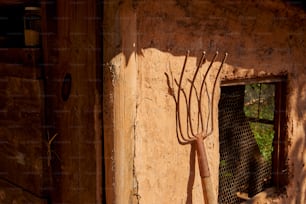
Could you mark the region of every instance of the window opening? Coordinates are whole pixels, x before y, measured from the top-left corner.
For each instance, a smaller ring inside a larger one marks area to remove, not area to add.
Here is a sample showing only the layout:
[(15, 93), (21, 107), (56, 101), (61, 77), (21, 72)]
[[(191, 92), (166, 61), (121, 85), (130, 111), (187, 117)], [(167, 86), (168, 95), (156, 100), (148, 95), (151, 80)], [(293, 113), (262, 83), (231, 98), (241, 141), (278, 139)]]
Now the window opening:
[(239, 85), (231, 85), (222, 86), (219, 104), (219, 128), (220, 150), (219, 183), (219, 203), (242, 203), (241, 194), (251, 197), (271, 186), (280, 187), (286, 185), (286, 166), (284, 161), (287, 157), (286, 152), (286, 140), (285, 117), (285, 104), (286, 88), (284, 80), (274, 82), (264, 83), (259, 82), (250, 84), (240, 82)]
[(275, 104), (274, 100), (275, 96), (275, 84), (264, 84), (260, 83), (258, 84), (250, 84), (245, 86), (244, 108), (244, 112), (249, 122), (251, 129), (259, 148), (261, 154), (265, 160), (271, 162), (272, 157), (274, 132), (274, 120)]

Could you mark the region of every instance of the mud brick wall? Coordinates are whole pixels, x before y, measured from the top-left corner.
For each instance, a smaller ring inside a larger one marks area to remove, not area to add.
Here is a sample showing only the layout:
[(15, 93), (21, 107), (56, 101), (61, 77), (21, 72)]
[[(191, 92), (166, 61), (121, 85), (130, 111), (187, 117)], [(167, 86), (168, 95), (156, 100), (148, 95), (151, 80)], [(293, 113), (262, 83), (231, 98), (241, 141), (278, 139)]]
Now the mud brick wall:
[[(171, 72), (176, 80), (183, 65), (185, 52), (190, 49), (190, 57), (187, 63), (187, 69), (190, 74), (204, 49), (208, 54), (209, 61), (217, 50), (222, 54), (228, 52), (229, 56), (221, 76), (222, 80), (252, 77), (261, 77), (288, 74), (287, 117), (289, 182), (286, 193), (274, 199), (275, 203), (305, 203), (306, 182), (305, 163), (306, 158), (305, 149), (306, 116), (305, 112), (306, 92), (305, 73), (306, 75), (305, 38), (306, 13), (303, 9), (277, 1), (186, 1), (182, 0), (154, 1), (141, 1), (105, 1), (104, 6), (103, 37), (104, 51), (103, 56), (104, 92), (104, 124), (106, 167), (106, 178), (107, 200), (112, 203), (202, 203), (201, 185), (193, 146), (179, 144), (176, 138), (175, 105), (169, 93), (164, 72)], [(205, 140), (213, 184), (213, 188), (217, 194), (218, 185), (219, 149), (218, 122), (216, 120), (214, 134)], [(218, 103), (220, 92), (218, 88), (214, 100)], [(218, 112), (216, 104), (214, 108), (215, 120)], [(215, 66), (219, 65), (221, 57), (219, 57)]]

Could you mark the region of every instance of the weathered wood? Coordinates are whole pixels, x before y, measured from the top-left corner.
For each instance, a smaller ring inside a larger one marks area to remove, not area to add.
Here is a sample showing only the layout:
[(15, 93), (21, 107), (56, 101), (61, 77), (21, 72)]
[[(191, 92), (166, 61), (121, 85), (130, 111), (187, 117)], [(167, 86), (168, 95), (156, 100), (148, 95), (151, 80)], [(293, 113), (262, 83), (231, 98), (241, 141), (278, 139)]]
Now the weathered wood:
[(272, 179), (273, 183), (278, 190), (282, 187), (287, 185), (289, 181), (288, 174), (288, 169), (287, 165), (288, 165), (286, 160), (288, 155), (288, 140), (286, 120), (286, 115), (287, 113), (286, 108), (287, 86), (286, 82), (280, 82), (276, 84), (275, 91), (275, 111), (274, 120), (275, 122), (274, 127), (275, 135), (273, 139), (272, 165)]
[[(23, 36), (6, 36), (5, 41), (1, 41), (1, 45), (8, 45), (10, 48), (0, 47), (0, 111), (0, 179), (16, 184), (19, 188), (11, 187), (0, 182), (1, 194), (0, 199), (2, 199), (3, 195), (7, 195), (5, 200), (0, 200), (1, 203), (23, 202), (32, 203), (44, 203), (37, 199), (31, 198), (31, 196), (24, 194), (20, 187), (38, 196), (42, 195), (43, 189), (43, 156), (44, 146), (42, 130), (43, 114), (43, 101), (42, 82), (38, 80), (41, 76), (41, 71), (38, 65), (41, 60), (40, 48), (22, 48)], [(10, 26), (8, 32), (16, 31), (22, 33), (22, 23), (23, 7), (32, 3), (38, 3), (38, 1), (22, 0), (14, 0), (12, 1), (0, 0), (1, 10), (7, 12), (3, 15), (13, 16), (12, 20), (3, 24)], [(17, 45), (21, 48), (11, 48)]]
[(285, 75), (283, 76), (270, 76), (262, 77), (254, 78), (256, 77), (250, 78), (232, 79), (223, 79), (221, 82), (221, 86), (232, 86), (243, 85), (255, 83), (272, 83), (281, 82), (286, 80), (286, 76)]
[(0, 48), (0, 61), (1, 63), (14, 64), (18, 64), (28, 66), (34, 67), (32, 66), (37, 66), (40, 61), (41, 63), (41, 49), (39, 48)]
[(20, 64), (14, 64), (0, 63), (0, 76), (16, 77), (21, 79), (22, 78), (24, 79), (22, 80), (31, 79), (37, 79), (41, 78), (41, 72), (40, 68), (36, 67), (27, 67)]
[(44, 199), (38, 197), (26, 191), (20, 187), (13, 184), (5, 180), (1, 179), (0, 180), (0, 203), (7, 203), (5, 204), (14, 203), (22, 203), (41, 204), (47, 204), (47, 201)]
[(36, 80), (4, 76), (0, 76), (0, 96), (1, 100), (0, 127), (0, 178), (4, 178), (25, 188), (37, 195), (41, 195), (42, 190), (43, 162), (42, 152), (44, 151), (43, 144), (42, 130), (43, 104), (41, 89), (41, 81)]
[[(57, 1), (52, 5), (46, 5), (47, 12), (45, 17), (48, 22), (44, 27), (44, 33), (52, 33), (51, 38), (43, 38), (45, 63), (49, 66), (45, 66), (46, 80), (46, 94), (53, 97), (48, 97), (46, 101), (48, 105), (47, 116), (47, 125), (50, 129), (51, 135), (59, 133), (53, 143), (53, 150), (59, 155), (59, 159), (54, 159), (51, 164), (53, 175), (53, 181), (52, 202), (63, 203), (101, 203), (101, 181), (96, 181), (101, 179), (102, 170), (98, 160), (102, 160), (99, 148), (101, 148), (101, 138), (102, 134), (101, 129), (102, 124), (101, 113), (101, 108), (100, 78), (97, 64), (99, 53), (99, 49), (97, 49), (97, 18), (96, 14), (97, 6), (97, 1), (93, 0), (76, 2), (66, 1)], [(68, 72), (71, 76), (72, 80), (71, 94), (64, 102), (61, 97), (62, 84), (64, 77)], [(56, 16), (52, 16), (50, 9), (56, 7)], [(53, 26), (56, 18), (56, 26)]]

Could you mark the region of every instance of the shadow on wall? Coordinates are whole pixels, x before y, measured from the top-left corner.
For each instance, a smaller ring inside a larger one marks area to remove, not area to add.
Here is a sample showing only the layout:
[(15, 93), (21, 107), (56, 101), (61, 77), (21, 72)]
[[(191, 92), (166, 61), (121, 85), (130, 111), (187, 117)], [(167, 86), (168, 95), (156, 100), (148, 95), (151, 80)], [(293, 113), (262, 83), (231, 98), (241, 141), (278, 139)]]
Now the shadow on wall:
[(195, 171), (196, 147), (195, 143), (191, 143), (190, 157), (189, 168), (189, 174), (187, 188), (187, 195), (186, 204), (191, 204), (193, 203), (192, 198), (192, 192), (195, 179)]
[[(138, 55), (142, 55), (142, 49), (155, 48), (161, 51), (170, 53), (176, 56), (184, 56), (189, 49), (191, 55), (200, 59), (199, 53), (204, 49), (208, 53), (213, 53), (216, 51), (227, 52), (232, 56), (226, 63), (237, 66), (247, 68), (253, 63), (263, 63), (262, 66), (270, 62), (271, 57), (283, 55), (283, 58), (287, 58), (289, 54), (288, 49), (279, 50), (275, 48), (290, 46), (283, 43), (291, 41), (290, 32), (297, 33), (306, 24), (299, 16), (304, 11), (293, 6), (301, 6), (305, 4), (299, 4), (295, 1), (291, 3), (287, 1), (265, 2), (248, 0), (241, 2), (234, 3), (231, 1), (195, 1), (177, 0), (175, 1), (168, 1), (164, 5), (157, 2), (138, 1), (134, 6), (135, 10), (131, 12), (128, 16), (132, 16), (134, 11), (138, 16), (133, 23), (137, 32), (136, 36), (128, 36), (127, 39), (134, 39), (138, 42), (134, 47), (126, 41), (121, 42), (123, 46), (126, 45), (124, 53), (128, 60), (132, 50), (136, 50)], [(247, 57), (256, 59), (252, 62), (249, 60), (243, 60)], [(124, 23), (129, 18), (124, 18), (120, 23)], [(265, 21), (264, 25), (261, 21)], [(260, 13), (264, 15), (257, 15)]]
[[(299, 138), (295, 143), (293, 146), (292, 155), (296, 155), (296, 157), (293, 162), (294, 164), (294, 172), (292, 177), (290, 178), (297, 178), (293, 181), (296, 182), (295, 188), (296, 194), (293, 196), (297, 196), (295, 198), (295, 203), (298, 204), (303, 204), (305, 201), (305, 191), (306, 175), (306, 171), (302, 169), (305, 169), (305, 164), (303, 160), (303, 154), (305, 154), (306, 146), (306, 140), (301, 138)], [(304, 128), (305, 130), (305, 125)], [(297, 174), (299, 175), (294, 175)]]

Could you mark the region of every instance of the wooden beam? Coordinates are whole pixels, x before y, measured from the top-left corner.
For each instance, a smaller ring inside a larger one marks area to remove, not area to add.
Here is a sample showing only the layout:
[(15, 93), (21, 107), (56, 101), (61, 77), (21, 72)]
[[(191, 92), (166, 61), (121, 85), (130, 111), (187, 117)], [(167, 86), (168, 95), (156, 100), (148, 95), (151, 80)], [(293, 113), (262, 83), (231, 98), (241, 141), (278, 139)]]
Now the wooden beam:
[(283, 187), (288, 184), (288, 171), (287, 167), (288, 145), (287, 131), (286, 120), (286, 107), (287, 91), (286, 82), (280, 82), (276, 83), (275, 92), (275, 113), (274, 117), (275, 119), (274, 130), (275, 132), (273, 142), (272, 165), (272, 179), (275, 186), (279, 191)]
[(255, 84), (262, 83), (274, 83), (284, 81), (286, 80), (286, 76), (268, 76), (264, 77), (248, 78), (230, 79), (222, 79), (221, 82), (221, 86), (234, 86), (241, 85), (252, 84), (257, 83)]
[[(99, 70), (99, 50), (100, 46), (97, 43), (97, 31), (98, 21), (96, 0), (80, 1), (61, 1), (59, 0), (50, 5), (44, 2), (46, 11), (45, 18), (47, 22), (43, 27), (44, 31), (43, 39), (45, 67), (46, 87), (46, 95), (50, 97), (45, 101), (48, 105), (47, 118), (47, 124), (51, 135), (58, 133), (58, 135), (53, 142), (52, 149), (60, 157), (51, 161), (52, 179), (53, 183), (51, 193), (52, 202), (61, 203), (101, 203), (101, 181), (96, 181), (101, 179), (102, 167), (101, 163), (102, 159), (101, 150), (102, 125), (101, 110), (101, 78)], [(65, 74), (71, 74), (71, 92), (66, 101), (61, 99), (61, 92)]]

